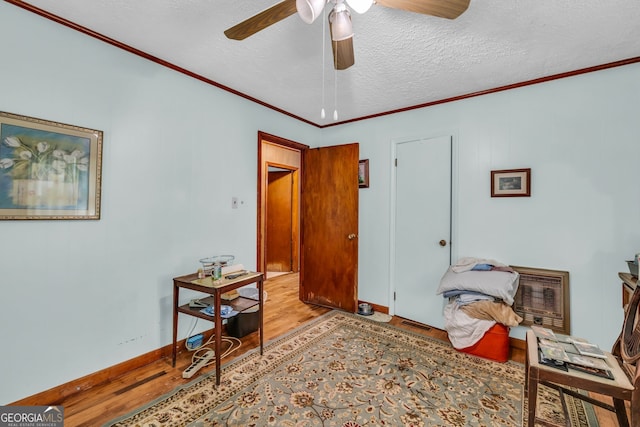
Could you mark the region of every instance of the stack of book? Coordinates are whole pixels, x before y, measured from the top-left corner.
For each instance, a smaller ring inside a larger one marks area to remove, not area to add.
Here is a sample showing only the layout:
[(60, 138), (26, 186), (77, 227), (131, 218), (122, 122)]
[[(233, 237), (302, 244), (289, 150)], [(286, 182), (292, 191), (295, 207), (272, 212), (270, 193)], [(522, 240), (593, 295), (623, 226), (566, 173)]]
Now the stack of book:
[(555, 333), (550, 329), (532, 324), (531, 328), (538, 340), (539, 358), (539, 362), (544, 365), (549, 366), (566, 371), (573, 370), (587, 373), (601, 377), (610, 379), (614, 379), (609, 366), (606, 361), (607, 355), (598, 346), (583, 339)]

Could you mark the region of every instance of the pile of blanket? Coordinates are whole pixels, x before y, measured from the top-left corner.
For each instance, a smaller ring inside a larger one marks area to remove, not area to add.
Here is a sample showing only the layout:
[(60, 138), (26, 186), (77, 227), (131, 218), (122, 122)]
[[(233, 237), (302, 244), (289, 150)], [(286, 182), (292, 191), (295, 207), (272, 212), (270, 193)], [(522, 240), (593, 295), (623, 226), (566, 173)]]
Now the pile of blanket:
[(498, 262), (494, 260), (467, 257), (461, 259), (449, 268), (442, 278), (437, 293), (449, 300), (444, 309), (445, 327), (454, 348), (461, 349), (471, 347), (479, 341), (489, 329), (497, 323), (501, 323), (509, 327), (516, 326), (523, 320), (512, 309), (519, 282), (519, 274), (507, 265)]

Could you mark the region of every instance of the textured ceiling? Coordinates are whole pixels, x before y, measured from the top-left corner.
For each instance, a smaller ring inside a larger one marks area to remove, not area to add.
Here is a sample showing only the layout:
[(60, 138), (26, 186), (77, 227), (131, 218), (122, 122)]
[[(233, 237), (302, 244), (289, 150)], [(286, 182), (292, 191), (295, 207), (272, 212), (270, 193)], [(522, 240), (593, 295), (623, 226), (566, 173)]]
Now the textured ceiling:
[[(430, 103), (531, 80), (624, 60), (640, 57), (640, 0), (472, 0), (467, 11), (454, 21), (397, 10), (375, 5), (363, 15), (353, 13), (355, 65), (344, 71), (334, 71), (328, 32), (321, 18), (309, 25), (294, 15), (242, 41), (228, 40), (222, 31), (275, 4), (278, 0), (28, 0), (28, 4), (197, 74), (292, 115), (321, 126), (333, 124), (332, 112), (337, 107), (340, 122)], [(328, 113), (324, 120), (319, 117), (323, 105)]]

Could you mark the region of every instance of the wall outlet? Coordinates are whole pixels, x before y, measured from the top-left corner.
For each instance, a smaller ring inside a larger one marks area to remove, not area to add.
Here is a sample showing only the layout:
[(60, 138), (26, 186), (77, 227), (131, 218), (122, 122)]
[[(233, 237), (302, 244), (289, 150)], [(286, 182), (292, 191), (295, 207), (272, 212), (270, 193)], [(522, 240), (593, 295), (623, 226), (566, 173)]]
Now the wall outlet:
[(233, 209), (237, 209), (239, 204), (239, 202), (237, 197), (232, 197), (232, 207)]

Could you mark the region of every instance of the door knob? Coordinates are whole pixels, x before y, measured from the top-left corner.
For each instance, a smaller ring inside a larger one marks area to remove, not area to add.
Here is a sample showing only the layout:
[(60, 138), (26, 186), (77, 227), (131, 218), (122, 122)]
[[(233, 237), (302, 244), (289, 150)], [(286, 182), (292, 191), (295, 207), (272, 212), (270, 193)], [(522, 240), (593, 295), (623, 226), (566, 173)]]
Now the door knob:
[(357, 237), (356, 234), (352, 234), (354, 233), (348, 235), (348, 239), (351, 240), (355, 239)]
[(443, 247), (446, 246), (447, 243), (444, 239), (439, 241), (439, 245)]

